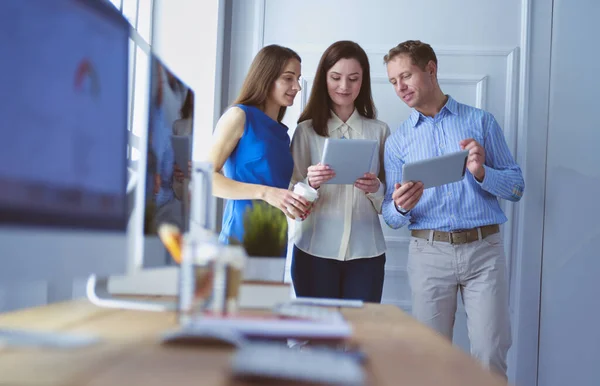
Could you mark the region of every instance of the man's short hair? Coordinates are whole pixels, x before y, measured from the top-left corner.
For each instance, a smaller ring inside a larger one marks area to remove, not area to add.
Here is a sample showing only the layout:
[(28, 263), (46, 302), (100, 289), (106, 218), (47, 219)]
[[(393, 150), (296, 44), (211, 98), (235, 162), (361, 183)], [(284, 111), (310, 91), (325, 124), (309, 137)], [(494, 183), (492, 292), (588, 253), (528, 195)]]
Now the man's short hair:
[(395, 58), (400, 55), (406, 55), (411, 58), (413, 64), (418, 66), (422, 70), (424, 71), (429, 61), (433, 61), (437, 66), (437, 58), (435, 53), (431, 46), (418, 40), (409, 40), (399, 44), (391, 49), (389, 51), (384, 57), (384, 63), (386, 64)]

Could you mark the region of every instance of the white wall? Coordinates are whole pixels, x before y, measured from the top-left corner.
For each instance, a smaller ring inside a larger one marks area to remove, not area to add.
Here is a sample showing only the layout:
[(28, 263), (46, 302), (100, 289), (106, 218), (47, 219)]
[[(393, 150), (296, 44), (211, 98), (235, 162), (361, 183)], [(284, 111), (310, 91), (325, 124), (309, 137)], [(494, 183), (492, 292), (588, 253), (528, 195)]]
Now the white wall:
[(598, 49), (600, 2), (596, 0), (555, 0), (553, 18), (546, 186), (540, 326), (539, 386), (560, 386), (564, 385), (595, 386), (600, 385), (598, 366), (600, 362), (600, 282), (600, 225), (598, 218), (600, 211), (600, 124), (597, 118), (600, 62), (600, 53)]
[(521, 62), (522, 80), (519, 88), (522, 102), (519, 106), (519, 129), (517, 160), (523, 171), (526, 184), (525, 194), (516, 209), (515, 218), (520, 227), (516, 231), (512, 247), (515, 260), (512, 271), (511, 302), (514, 314), (513, 326), (513, 347), (509, 354), (511, 358), (509, 372), (513, 381), (518, 385), (536, 385), (537, 377), (539, 305), (544, 209), (546, 170), (546, 144), (548, 125), (548, 110), (552, 15), (552, 0), (532, 0), (525, 4), (522, 17), (528, 21), (523, 35)]
[(226, 27), (225, 33), (228, 37), (228, 45), (225, 47), (227, 60), (224, 63), (224, 70), (227, 74), (227, 82), (222, 84), (226, 95), (223, 99), (226, 105), (231, 104), (236, 97), (240, 90), (245, 76), (249, 68), (255, 54), (262, 48), (263, 40), (263, 30), (260, 26), (264, 21), (264, 0), (226, 0), (226, 12), (229, 22)]

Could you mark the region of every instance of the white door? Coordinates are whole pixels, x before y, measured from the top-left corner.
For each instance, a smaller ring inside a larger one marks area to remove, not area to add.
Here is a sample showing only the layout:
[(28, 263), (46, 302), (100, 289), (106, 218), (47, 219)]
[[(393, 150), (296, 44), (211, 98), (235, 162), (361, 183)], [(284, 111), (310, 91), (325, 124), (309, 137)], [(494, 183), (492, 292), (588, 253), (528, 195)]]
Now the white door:
[[(419, 2), (404, 0), (351, 1), (347, 0), (233, 0), (231, 16), (232, 20), (228, 102), (232, 101), (239, 89), (252, 57), (261, 46), (274, 43), (290, 47), (298, 52), (302, 59), (303, 89), (292, 108), (288, 109), (285, 119), (292, 135), (298, 117), (306, 101), (320, 56), (328, 45), (338, 40), (354, 40), (367, 51), (370, 60), (373, 96), (378, 112), (378, 118), (386, 122), (393, 132), (411, 111), (397, 98), (388, 80), (382, 58), (390, 48), (405, 40), (418, 39), (431, 44), (436, 51), (439, 63), (439, 78), (442, 89), (459, 101), (486, 109), (493, 113), (504, 130), (514, 155), (516, 141), (518, 66), (518, 52), (521, 36), (521, 0), (492, 1), (470, 0), (453, 1), (437, 0)], [(382, 220), (388, 248), (383, 302), (397, 305), (410, 312), (411, 307), (409, 289), (406, 274), (406, 264), (409, 235), (407, 229), (391, 230)], [(459, 306), (455, 331), (455, 343), (464, 348), (468, 347), (464, 310)], [(511, 220), (503, 229), (508, 252), (511, 241)], [(502, 206), (512, 219), (512, 204)]]
[(598, 48), (600, 4), (597, 0), (582, 0), (578, 1), (554, 0), (552, 46), (545, 210), (539, 346), (538, 386), (561, 386), (565, 385), (594, 386), (600, 385), (598, 366), (600, 362), (600, 285), (597, 278), (600, 273), (600, 224), (598, 220), (600, 213), (600, 126), (597, 119), (600, 59)]

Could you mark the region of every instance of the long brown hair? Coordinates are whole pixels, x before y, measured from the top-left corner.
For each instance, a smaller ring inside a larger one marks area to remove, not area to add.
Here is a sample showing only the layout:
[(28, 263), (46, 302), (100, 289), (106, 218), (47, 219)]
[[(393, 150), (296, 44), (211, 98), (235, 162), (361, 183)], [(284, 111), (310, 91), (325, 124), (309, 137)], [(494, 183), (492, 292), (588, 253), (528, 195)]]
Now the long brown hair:
[[(233, 104), (243, 104), (257, 107), (264, 110), (266, 102), (274, 83), (279, 78), (289, 59), (295, 59), (301, 62), (300, 56), (294, 51), (289, 48), (276, 45), (269, 45), (262, 48), (255, 57), (251, 65), (240, 92)], [(281, 122), (285, 114), (287, 107), (283, 106), (279, 110), (277, 121)]]
[(324, 137), (328, 137), (327, 122), (331, 117), (332, 102), (328, 93), (326, 76), (328, 71), (341, 59), (354, 59), (358, 61), (363, 71), (361, 89), (354, 103), (356, 109), (359, 114), (367, 118), (372, 119), (376, 119), (376, 109), (373, 102), (371, 89), (370, 66), (366, 52), (356, 43), (351, 41), (338, 41), (329, 46), (323, 54), (319, 62), (309, 100), (298, 121), (299, 123), (312, 118), (312, 125), (316, 133)]

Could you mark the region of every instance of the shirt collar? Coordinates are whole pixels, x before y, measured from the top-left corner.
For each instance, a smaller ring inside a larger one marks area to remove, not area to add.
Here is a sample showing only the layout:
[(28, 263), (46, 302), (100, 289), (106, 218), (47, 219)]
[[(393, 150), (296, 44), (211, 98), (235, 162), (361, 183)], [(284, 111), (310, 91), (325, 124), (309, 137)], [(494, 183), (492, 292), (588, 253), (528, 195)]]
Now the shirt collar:
[(409, 118), (410, 123), (413, 128), (417, 127), (418, 124), (422, 115), (422, 114), (415, 109), (413, 109)]
[[(357, 133), (362, 134), (363, 126), (363, 121), (361, 116), (355, 108), (352, 114), (345, 123), (350, 129), (355, 130)], [(327, 123), (328, 133), (330, 134), (336, 130), (340, 129), (340, 128), (344, 123), (334, 112), (335, 111), (331, 110), (331, 116)]]
[(449, 95), (447, 95), (448, 97), (447, 103), (445, 104), (444, 108), (450, 113), (454, 115), (458, 115), (458, 103)]
[[(440, 113), (445, 110), (449, 113), (454, 115), (458, 115), (458, 104), (449, 94), (448, 99), (446, 103), (440, 111)], [(424, 116), (419, 112), (415, 109), (413, 109), (409, 118), (409, 121), (412, 127), (417, 127), (421, 120)]]

